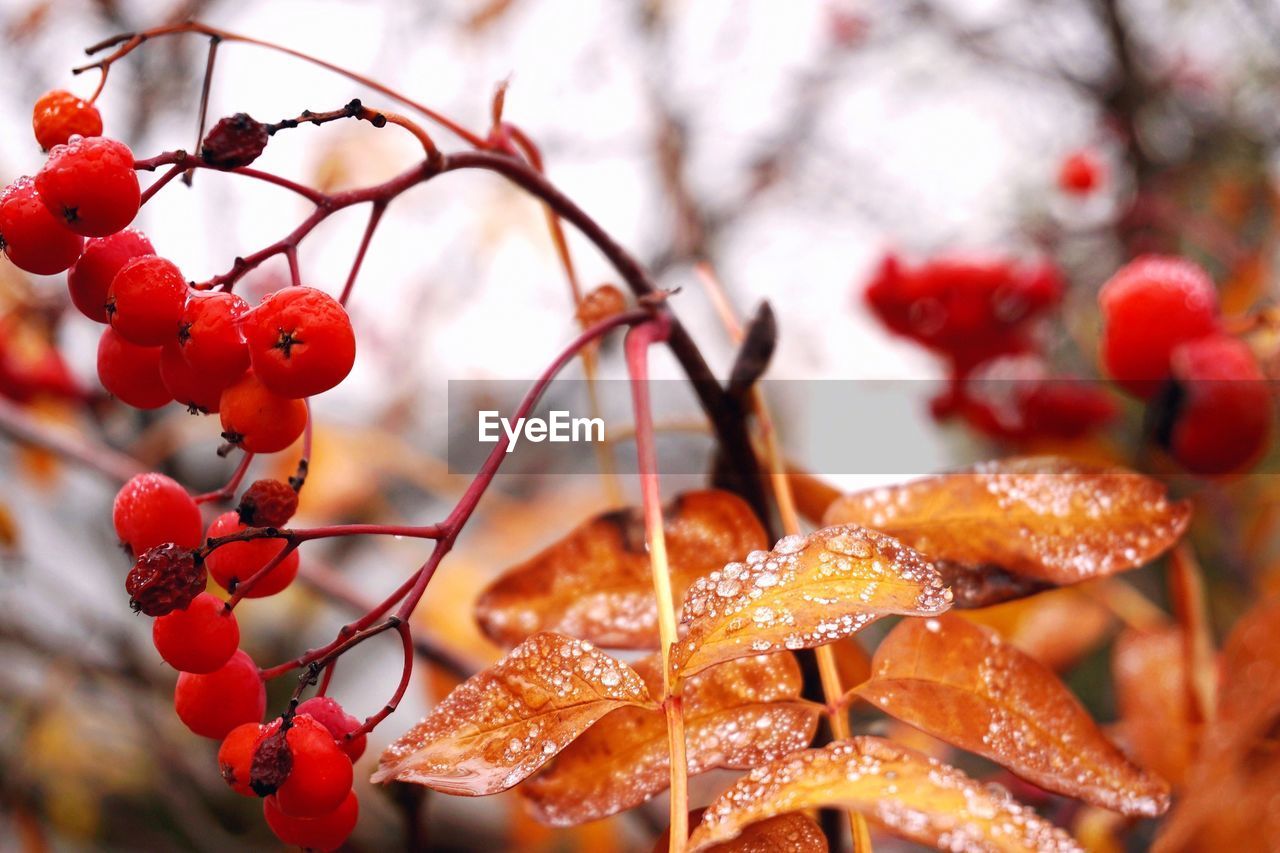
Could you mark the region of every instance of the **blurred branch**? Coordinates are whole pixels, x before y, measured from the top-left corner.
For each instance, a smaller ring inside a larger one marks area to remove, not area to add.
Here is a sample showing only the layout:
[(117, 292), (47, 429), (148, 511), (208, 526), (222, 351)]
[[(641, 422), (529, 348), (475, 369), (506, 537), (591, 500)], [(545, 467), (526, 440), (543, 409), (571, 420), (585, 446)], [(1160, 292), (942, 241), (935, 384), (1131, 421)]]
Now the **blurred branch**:
[(0, 399), (0, 432), (16, 443), (49, 451), (122, 483), (145, 469), (140, 462), (105, 445), (94, 442), (66, 430), (42, 422), (8, 400)]

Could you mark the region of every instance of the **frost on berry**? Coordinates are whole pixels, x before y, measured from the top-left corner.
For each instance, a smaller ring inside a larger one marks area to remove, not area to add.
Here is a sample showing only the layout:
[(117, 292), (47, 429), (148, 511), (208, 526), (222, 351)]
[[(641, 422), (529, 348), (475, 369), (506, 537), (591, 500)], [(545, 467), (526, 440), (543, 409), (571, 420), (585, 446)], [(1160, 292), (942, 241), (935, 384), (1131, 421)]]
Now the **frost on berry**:
[(298, 493), (287, 484), (275, 479), (262, 479), (254, 482), (245, 492), (236, 510), (241, 522), (247, 527), (264, 527), (279, 528), (285, 526), (296, 512), (298, 504)]
[(288, 777), (293, 767), (293, 757), (287, 738), (289, 726), (282, 724), (272, 733), (262, 739), (255, 750), (251, 764), (249, 785), (258, 796), (265, 797), (275, 793)]
[(231, 169), (250, 165), (262, 154), (269, 140), (268, 127), (244, 113), (237, 113), (219, 120), (210, 130), (202, 142), (200, 155), (203, 161), (216, 168)]
[(935, 615), (950, 608), (953, 595), (932, 563), (920, 554), (890, 536), (852, 524), (824, 528), (808, 536), (790, 535), (778, 541), (771, 552), (754, 551), (742, 562), (732, 562), (697, 581), (688, 591), (681, 614), (686, 636), (672, 647), (672, 667), (685, 677), (725, 660), (786, 649), (814, 648), (847, 637), (887, 614)]
[(166, 543), (150, 548), (139, 557), (126, 578), (126, 589), (130, 596), (130, 605), (134, 611), (155, 617), (161, 616), (178, 609), (185, 609), (206, 587), (206, 572), (202, 563), (192, 550), (172, 543)]

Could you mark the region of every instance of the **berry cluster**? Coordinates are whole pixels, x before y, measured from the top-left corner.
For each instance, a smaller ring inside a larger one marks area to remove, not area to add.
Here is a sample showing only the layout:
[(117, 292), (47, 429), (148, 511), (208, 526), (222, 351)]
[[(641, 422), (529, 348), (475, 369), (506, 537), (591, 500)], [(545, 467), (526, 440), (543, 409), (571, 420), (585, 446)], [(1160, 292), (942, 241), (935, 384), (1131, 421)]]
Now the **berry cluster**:
[(218, 758), (223, 777), (238, 794), (264, 797), (264, 816), (273, 831), (283, 842), (327, 851), (341, 845), (355, 825), (359, 807), (352, 789), (352, 764), (366, 749), (361, 722), (328, 697), (318, 696), (301, 703), (268, 725), (261, 724), (267, 701), (261, 670), (240, 646), (240, 632), (233, 608), (236, 598), (227, 601), (206, 591), (209, 576), (226, 591), (247, 598), (269, 596), (285, 589), (298, 573), (298, 555), (278, 537), (236, 538), (251, 520), (260, 529), (286, 525), (297, 508), (296, 491), (278, 480), (259, 480), (246, 489), (237, 509), (220, 515), (204, 531), (198, 503), (174, 480), (156, 472), (136, 475), (117, 493), (112, 514), (117, 536), (138, 557), (125, 583), (135, 609), (155, 618), (151, 637), (162, 659), (179, 672), (173, 701), (177, 715), (194, 734), (223, 741)]
[[(132, 152), (123, 143), (103, 136), (98, 110), (64, 92), (52, 92), (38, 101), (33, 121), (37, 141), (51, 153), (37, 176), (17, 180), (0, 194), (0, 247), (16, 266), (36, 274), (66, 273), (71, 303), (88, 319), (104, 325), (98, 349), (98, 376), (108, 392), (133, 408), (154, 409), (176, 400), (194, 413), (219, 414), (224, 439), (247, 454), (281, 452), (302, 436), (309, 419), (306, 399), (339, 385), (355, 363), (355, 336), (343, 305), (324, 292), (297, 284), (271, 293), (253, 308), (226, 286), (190, 284), (176, 264), (158, 254), (148, 237), (130, 226), (143, 202)], [(194, 734), (223, 741), (218, 757), (224, 778), (238, 793), (263, 797), (266, 822), (283, 842), (327, 851), (344, 843), (358, 816), (351, 764), (365, 749), (364, 724), (323, 695), (299, 703), (297, 696), (283, 715), (265, 726), (265, 675), (243, 648), (234, 608), (243, 599), (271, 596), (289, 587), (299, 571), (297, 544), (278, 534), (297, 509), (302, 470), (294, 481), (259, 480), (246, 489), (237, 508), (217, 516), (206, 527), (199, 504), (220, 494), (194, 498), (176, 481), (160, 473), (137, 474), (116, 494), (112, 516), (117, 536), (135, 559), (125, 583), (133, 609), (154, 618), (151, 637), (161, 658), (179, 672), (173, 698), (176, 714)], [(210, 146), (244, 145), (242, 120), (229, 129), (220, 124)], [(209, 592), (209, 578), (228, 595)]]
[(1104, 369), (1119, 386), (1147, 402), (1153, 437), (1190, 471), (1209, 475), (1239, 472), (1256, 462), (1269, 444), (1273, 402), (1263, 372), (1249, 347), (1223, 330), (1214, 283), (1204, 270), (1186, 259), (1153, 255), (1140, 257), (1122, 268), (1100, 289), (1098, 300), (1103, 322), (1101, 353)]
[[(876, 316), (891, 330), (909, 338), (946, 359), (949, 367), (949, 388), (930, 403), (933, 416), (940, 420), (957, 416), (982, 433), (1001, 440), (1022, 441), (1043, 437), (1074, 438), (1087, 433), (1114, 417), (1114, 407), (1106, 395), (1087, 385), (1051, 378), (1032, 331), (1036, 320), (1061, 301), (1064, 286), (1057, 270), (1049, 264), (1023, 265), (1004, 260), (934, 259), (911, 270), (895, 256), (886, 256), (864, 295)], [(1008, 362), (1019, 365), (1016, 373), (995, 381), (977, 382), (980, 376), (1002, 375)], [(991, 399), (991, 389), (999, 389), (999, 401)], [(1034, 367), (1031, 376), (1025, 372), (1027, 363)]]

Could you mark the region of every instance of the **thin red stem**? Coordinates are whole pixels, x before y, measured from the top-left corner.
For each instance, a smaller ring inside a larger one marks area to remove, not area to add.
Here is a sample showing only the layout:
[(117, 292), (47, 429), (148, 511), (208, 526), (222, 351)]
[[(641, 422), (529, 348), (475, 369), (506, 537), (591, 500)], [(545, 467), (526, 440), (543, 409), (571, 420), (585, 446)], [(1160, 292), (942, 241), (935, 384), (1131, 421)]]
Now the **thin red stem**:
[(73, 74), (96, 68), (101, 69), (104, 76), (111, 65), (151, 39), (187, 33), (197, 33), (230, 41), (266, 48), (304, 61), (345, 77), (411, 108), (478, 148), (485, 147), (484, 139), (439, 113), (373, 79), (301, 51), (270, 42), (241, 35), (212, 27), (196, 21), (163, 26), (137, 33), (126, 34), (114, 37), (91, 47), (85, 51), (91, 55), (110, 47), (116, 47), (115, 51), (98, 61), (73, 69)]
[(139, 207), (143, 206), (153, 197), (166, 185), (179, 175), (184, 172), (184, 167), (179, 165), (174, 165), (159, 178), (155, 181), (142, 192)]
[(253, 452), (245, 452), (242, 458), (227, 483), (219, 489), (195, 496), (193, 500), (198, 504), (227, 499), (233, 496), (246, 475), (254, 456)]
[(350, 296), (375, 231), (386, 208), (386, 202), (376, 201), (372, 205), (369, 218), (347, 279), (341, 294), (339, 301), (342, 305), (346, 305)]

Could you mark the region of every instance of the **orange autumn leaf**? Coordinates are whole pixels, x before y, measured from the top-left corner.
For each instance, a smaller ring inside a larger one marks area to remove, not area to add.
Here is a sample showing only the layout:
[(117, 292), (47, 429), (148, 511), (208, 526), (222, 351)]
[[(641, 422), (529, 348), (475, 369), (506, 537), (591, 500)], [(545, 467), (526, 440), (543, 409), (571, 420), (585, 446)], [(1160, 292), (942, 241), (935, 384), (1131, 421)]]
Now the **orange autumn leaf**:
[(871, 680), (854, 689), (857, 695), (889, 714), (951, 744), (986, 757), (1039, 786), (1128, 814), (1150, 816), (1162, 814), (1169, 806), (1168, 785), (1129, 762), (1117, 748), (1107, 740), (1081, 704), (1048, 668), (1000, 638), (994, 632), (951, 614), (932, 619), (905, 619), (883, 640), (873, 659)]
[[(682, 691), (689, 776), (717, 768), (748, 769), (808, 745), (815, 733), (820, 707), (799, 701), (802, 683), (799, 667), (793, 655), (789, 653), (737, 659), (703, 671), (685, 682)], [(538, 820), (557, 826), (576, 825), (638, 806), (669, 786), (670, 763), (665, 715), (659, 710), (630, 707), (613, 711), (560, 753), (548, 768), (519, 788)], [(662, 695), (661, 657), (654, 655), (634, 665), (654, 696)]]
[(698, 580), (690, 589), (681, 614), (686, 637), (672, 646), (672, 666), (685, 678), (717, 663), (739, 657), (783, 649), (813, 648), (850, 636), (871, 622), (887, 614), (930, 615), (946, 611), (952, 596), (930, 562), (889, 536), (851, 524), (822, 529), (807, 536), (793, 535), (779, 540), (772, 552), (757, 551)]
[(1254, 606), (1239, 619), (1223, 645), (1220, 661), (1220, 683), (1216, 718), (1203, 732), (1200, 748), (1175, 809), (1164, 823), (1152, 849), (1160, 853), (1179, 853), (1202, 850), (1265, 851), (1280, 849), (1280, 812), (1275, 807), (1275, 792), (1280, 789), (1280, 755), (1275, 748), (1275, 733), (1280, 730), (1280, 597), (1272, 597)]
[(847, 495), (828, 508), (825, 523), (860, 523), (897, 537), (931, 559), (972, 568), (993, 567), (1016, 576), (1047, 584), (1064, 585), (1135, 568), (1165, 552), (1182, 535), (1189, 521), (1190, 507), (1186, 502), (1169, 500), (1162, 483), (1122, 468), (1103, 468), (1051, 457), (1022, 457), (982, 464), (953, 473)]
[(1175, 614), (1181, 626), (1187, 688), (1194, 703), (1196, 718), (1200, 721), (1212, 719), (1216, 706), (1216, 691), (1217, 663), (1215, 659), (1214, 643), (1202, 570), (1189, 543), (1183, 541), (1173, 550), (1169, 568), (1170, 596)]
[(1217, 718), (1224, 728), (1250, 727), (1258, 721), (1280, 713), (1280, 596), (1274, 596), (1254, 606), (1238, 620), (1223, 644), (1220, 660), (1220, 676), (1217, 700)]
[[(827, 853), (829, 847), (827, 839), (820, 826), (810, 817), (800, 812), (791, 812), (752, 824), (734, 839), (705, 848), (710, 853)], [(652, 849), (654, 853), (666, 853), (669, 849), (670, 837), (669, 828), (659, 838)], [(696, 826), (705, 811), (700, 809), (690, 813), (689, 826)]]
[(1183, 782), (1195, 753), (1195, 721), (1188, 682), (1183, 637), (1179, 629), (1173, 626), (1149, 632), (1127, 629), (1115, 642), (1112, 661), (1116, 700), (1124, 743), (1136, 762), (1177, 786)]
[(654, 706), (644, 681), (627, 665), (574, 638), (547, 632), (532, 636), (496, 664), (465, 681), (411, 730), (385, 749), (372, 782), (400, 781), (420, 784), (446, 793), (476, 796), (498, 793), (527, 778), (607, 713), (627, 705)]
[[(550, 630), (583, 638), (609, 648), (657, 649), (658, 645), (657, 612), (641, 511), (627, 509), (602, 514), (577, 527), (565, 538), (502, 575), (482, 593), (476, 604), (476, 616), (484, 632), (495, 641), (508, 646), (539, 630)], [(765, 532), (747, 504), (732, 493), (710, 490), (687, 493), (677, 498), (666, 512), (664, 528), (674, 595), (679, 599), (695, 579), (766, 544)]]
[(980, 783), (949, 766), (877, 737), (857, 737), (818, 749), (804, 749), (752, 771), (729, 788), (709, 806), (691, 838), (691, 851), (706, 850), (714, 844), (737, 838), (749, 825), (783, 814), (811, 808), (832, 807), (855, 810), (893, 834), (909, 840), (951, 850), (999, 851), (1006, 853), (1039, 853), (1082, 850), (1067, 833), (1056, 827), (1002, 791)]
[(1015, 646), (1056, 671), (1065, 671), (1102, 643), (1111, 630), (1114, 619), (1110, 610), (1096, 599), (1075, 588), (1048, 589), (1034, 596), (983, 608), (963, 611), (960, 615), (976, 623), (990, 627)]

